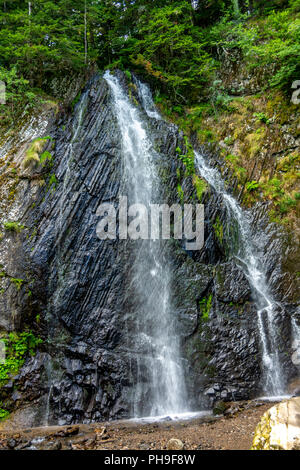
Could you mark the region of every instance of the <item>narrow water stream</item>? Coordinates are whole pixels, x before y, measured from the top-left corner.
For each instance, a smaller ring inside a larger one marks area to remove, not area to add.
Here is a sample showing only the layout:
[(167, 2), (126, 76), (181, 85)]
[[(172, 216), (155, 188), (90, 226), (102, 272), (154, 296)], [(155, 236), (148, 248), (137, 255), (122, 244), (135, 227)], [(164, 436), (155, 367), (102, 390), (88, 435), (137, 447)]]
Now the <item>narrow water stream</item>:
[(238, 244), (232, 247), (232, 254), (248, 279), (251, 286), (256, 303), (258, 329), (260, 336), (262, 349), (263, 381), (262, 387), (264, 392), (267, 396), (282, 396), (285, 391), (285, 386), (282, 368), (278, 350), (278, 344), (277, 340), (279, 332), (276, 328), (274, 317), (276, 311), (280, 312), (281, 306), (273, 298), (268, 286), (267, 280), (260, 260), (253, 245), (251, 230), (247, 216), (234, 198), (226, 191), (224, 183), (220, 174), (216, 169), (210, 167), (200, 153), (195, 152), (195, 161), (200, 174), (210, 185), (217, 193), (221, 194), (229, 215), (229, 220), (231, 220), (237, 225)]

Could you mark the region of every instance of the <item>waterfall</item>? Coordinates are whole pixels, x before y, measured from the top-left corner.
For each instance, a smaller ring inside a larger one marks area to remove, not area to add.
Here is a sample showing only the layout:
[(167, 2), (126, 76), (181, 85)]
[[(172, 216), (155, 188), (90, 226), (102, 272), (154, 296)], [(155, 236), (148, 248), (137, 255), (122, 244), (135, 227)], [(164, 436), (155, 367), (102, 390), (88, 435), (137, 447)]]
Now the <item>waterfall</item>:
[(224, 203), (228, 212), (230, 220), (235, 221), (238, 233), (238, 246), (232, 246), (233, 255), (248, 279), (251, 286), (256, 303), (257, 311), (258, 330), (261, 338), (263, 373), (263, 384), (264, 392), (269, 396), (279, 396), (283, 394), (285, 389), (282, 367), (279, 356), (277, 339), (279, 334), (276, 327), (275, 314), (277, 311), (281, 312), (281, 307), (274, 299), (268, 287), (266, 276), (259, 258), (255, 251), (252, 239), (251, 231), (247, 217), (235, 199), (226, 191), (224, 183), (220, 174), (217, 169), (209, 167), (201, 153), (195, 152), (195, 156), (196, 164), (201, 175), (217, 193), (222, 195)]
[(139, 97), (146, 112), (149, 118), (154, 118), (160, 121), (161, 117), (155, 107), (149, 87), (144, 83), (143, 83), (138, 80), (136, 80), (137, 85), (138, 89)]
[[(128, 245), (133, 257), (133, 262), (128, 274), (127, 297), (130, 301), (131, 310), (125, 314), (130, 315), (134, 324), (133, 340), (136, 362), (134, 377), (136, 381), (133, 394), (133, 415), (136, 417), (170, 415), (186, 411), (187, 401), (184, 376), (181, 362), (178, 330), (172, 310), (172, 301), (170, 289), (171, 274), (165, 241), (138, 240)], [(155, 161), (157, 156), (151, 143), (151, 139), (146, 130), (146, 122), (137, 107), (133, 105), (123, 90), (117, 78), (107, 71), (104, 76), (112, 92), (114, 108), (121, 135), (122, 148), (123, 184), (129, 204), (143, 204), (147, 207), (158, 200), (160, 196), (160, 182), (157, 174)], [(145, 86), (138, 84), (141, 100), (149, 117), (159, 118), (149, 97), (149, 90)]]
[(296, 318), (292, 318), (292, 334), (293, 342), (292, 347), (294, 351), (292, 358), (294, 364), (299, 370), (300, 368), (300, 326), (299, 317), (298, 320)]

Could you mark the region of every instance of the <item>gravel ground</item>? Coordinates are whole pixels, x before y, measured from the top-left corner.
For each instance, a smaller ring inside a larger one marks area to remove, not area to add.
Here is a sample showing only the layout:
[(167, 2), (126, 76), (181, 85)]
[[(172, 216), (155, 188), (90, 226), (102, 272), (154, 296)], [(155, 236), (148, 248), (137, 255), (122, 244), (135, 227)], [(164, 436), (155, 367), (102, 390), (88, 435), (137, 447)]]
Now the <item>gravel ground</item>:
[(56, 426), (9, 431), (5, 425), (0, 428), (0, 449), (9, 449), (24, 450), (28, 449), (47, 450), (57, 450), (61, 449), (78, 450), (163, 450), (168, 448), (167, 444), (170, 439), (179, 439), (183, 444), (185, 450), (249, 450), (252, 443), (255, 428), (264, 412), (273, 405), (269, 403), (259, 403), (254, 402), (233, 403), (226, 412), (227, 416), (199, 418), (180, 422), (168, 421), (144, 424), (130, 421), (120, 421), (105, 423), (86, 424), (67, 426)]

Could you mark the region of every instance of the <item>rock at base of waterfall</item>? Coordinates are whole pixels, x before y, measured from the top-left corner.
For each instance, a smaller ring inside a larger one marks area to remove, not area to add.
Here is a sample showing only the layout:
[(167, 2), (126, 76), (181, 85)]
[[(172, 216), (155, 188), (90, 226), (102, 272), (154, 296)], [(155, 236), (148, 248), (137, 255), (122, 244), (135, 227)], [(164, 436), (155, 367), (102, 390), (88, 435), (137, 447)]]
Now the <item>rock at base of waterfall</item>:
[(218, 401), (215, 405), (213, 409), (213, 413), (215, 416), (224, 414), (224, 413), (228, 407), (228, 404), (227, 404), (222, 401)]
[(184, 445), (182, 441), (178, 439), (173, 438), (169, 440), (167, 444), (167, 450), (183, 450), (184, 446)]
[(288, 390), (289, 393), (294, 396), (300, 396), (300, 376), (289, 383)]
[(252, 450), (300, 450), (300, 396), (278, 404), (269, 409), (263, 416), (255, 431), (255, 434), (252, 446)]

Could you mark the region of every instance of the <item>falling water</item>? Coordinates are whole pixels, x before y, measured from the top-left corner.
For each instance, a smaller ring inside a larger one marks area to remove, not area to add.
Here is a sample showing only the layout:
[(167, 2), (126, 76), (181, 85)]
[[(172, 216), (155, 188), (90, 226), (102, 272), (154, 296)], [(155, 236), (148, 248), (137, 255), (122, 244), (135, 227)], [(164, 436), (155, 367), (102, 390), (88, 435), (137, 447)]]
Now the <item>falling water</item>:
[(294, 365), (300, 369), (300, 323), (300, 319), (292, 318), (292, 334), (293, 342), (292, 347), (294, 351), (292, 358)]
[[(160, 241), (140, 240), (131, 243), (130, 248), (133, 252), (134, 258), (127, 290), (127, 296), (131, 301), (131, 313), (135, 326), (134, 341), (133, 348), (136, 352), (137, 368), (133, 402), (133, 413), (134, 417), (170, 415), (186, 411), (187, 402), (184, 377), (180, 356), (180, 348), (176, 322), (173, 315), (170, 291), (170, 283), (171, 277), (168, 260), (164, 243)], [(123, 176), (129, 204), (139, 203), (148, 206), (159, 198), (160, 183), (156, 172), (155, 163), (156, 154), (146, 131), (142, 116), (137, 108), (133, 105), (125, 94), (116, 77), (106, 72), (104, 77), (111, 89), (113, 97), (115, 111), (122, 138), (123, 170)], [(150, 102), (147, 88), (139, 84), (139, 92), (149, 116), (156, 111)]]
[(284, 386), (283, 373), (278, 351), (277, 334), (275, 323), (275, 313), (281, 310), (281, 306), (275, 302), (269, 290), (265, 274), (259, 258), (255, 253), (249, 223), (245, 214), (237, 202), (226, 190), (220, 173), (215, 169), (208, 166), (203, 156), (195, 152), (197, 166), (202, 177), (222, 196), (231, 220), (236, 221), (239, 240), (238, 246), (233, 248), (235, 258), (247, 277), (252, 288), (255, 297), (257, 309), (258, 327), (261, 339), (264, 380), (264, 392), (269, 396), (281, 396), (284, 392)]
[(138, 87), (138, 91), (140, 99), (147, 114), (150, 118), (154, 118), (160, 121), (161, 117), (159, 114), (156, 109), (153, 101), (151, 92), (149, 88), (146, 84), (141, 82), (137, 79), (136, 82)]

